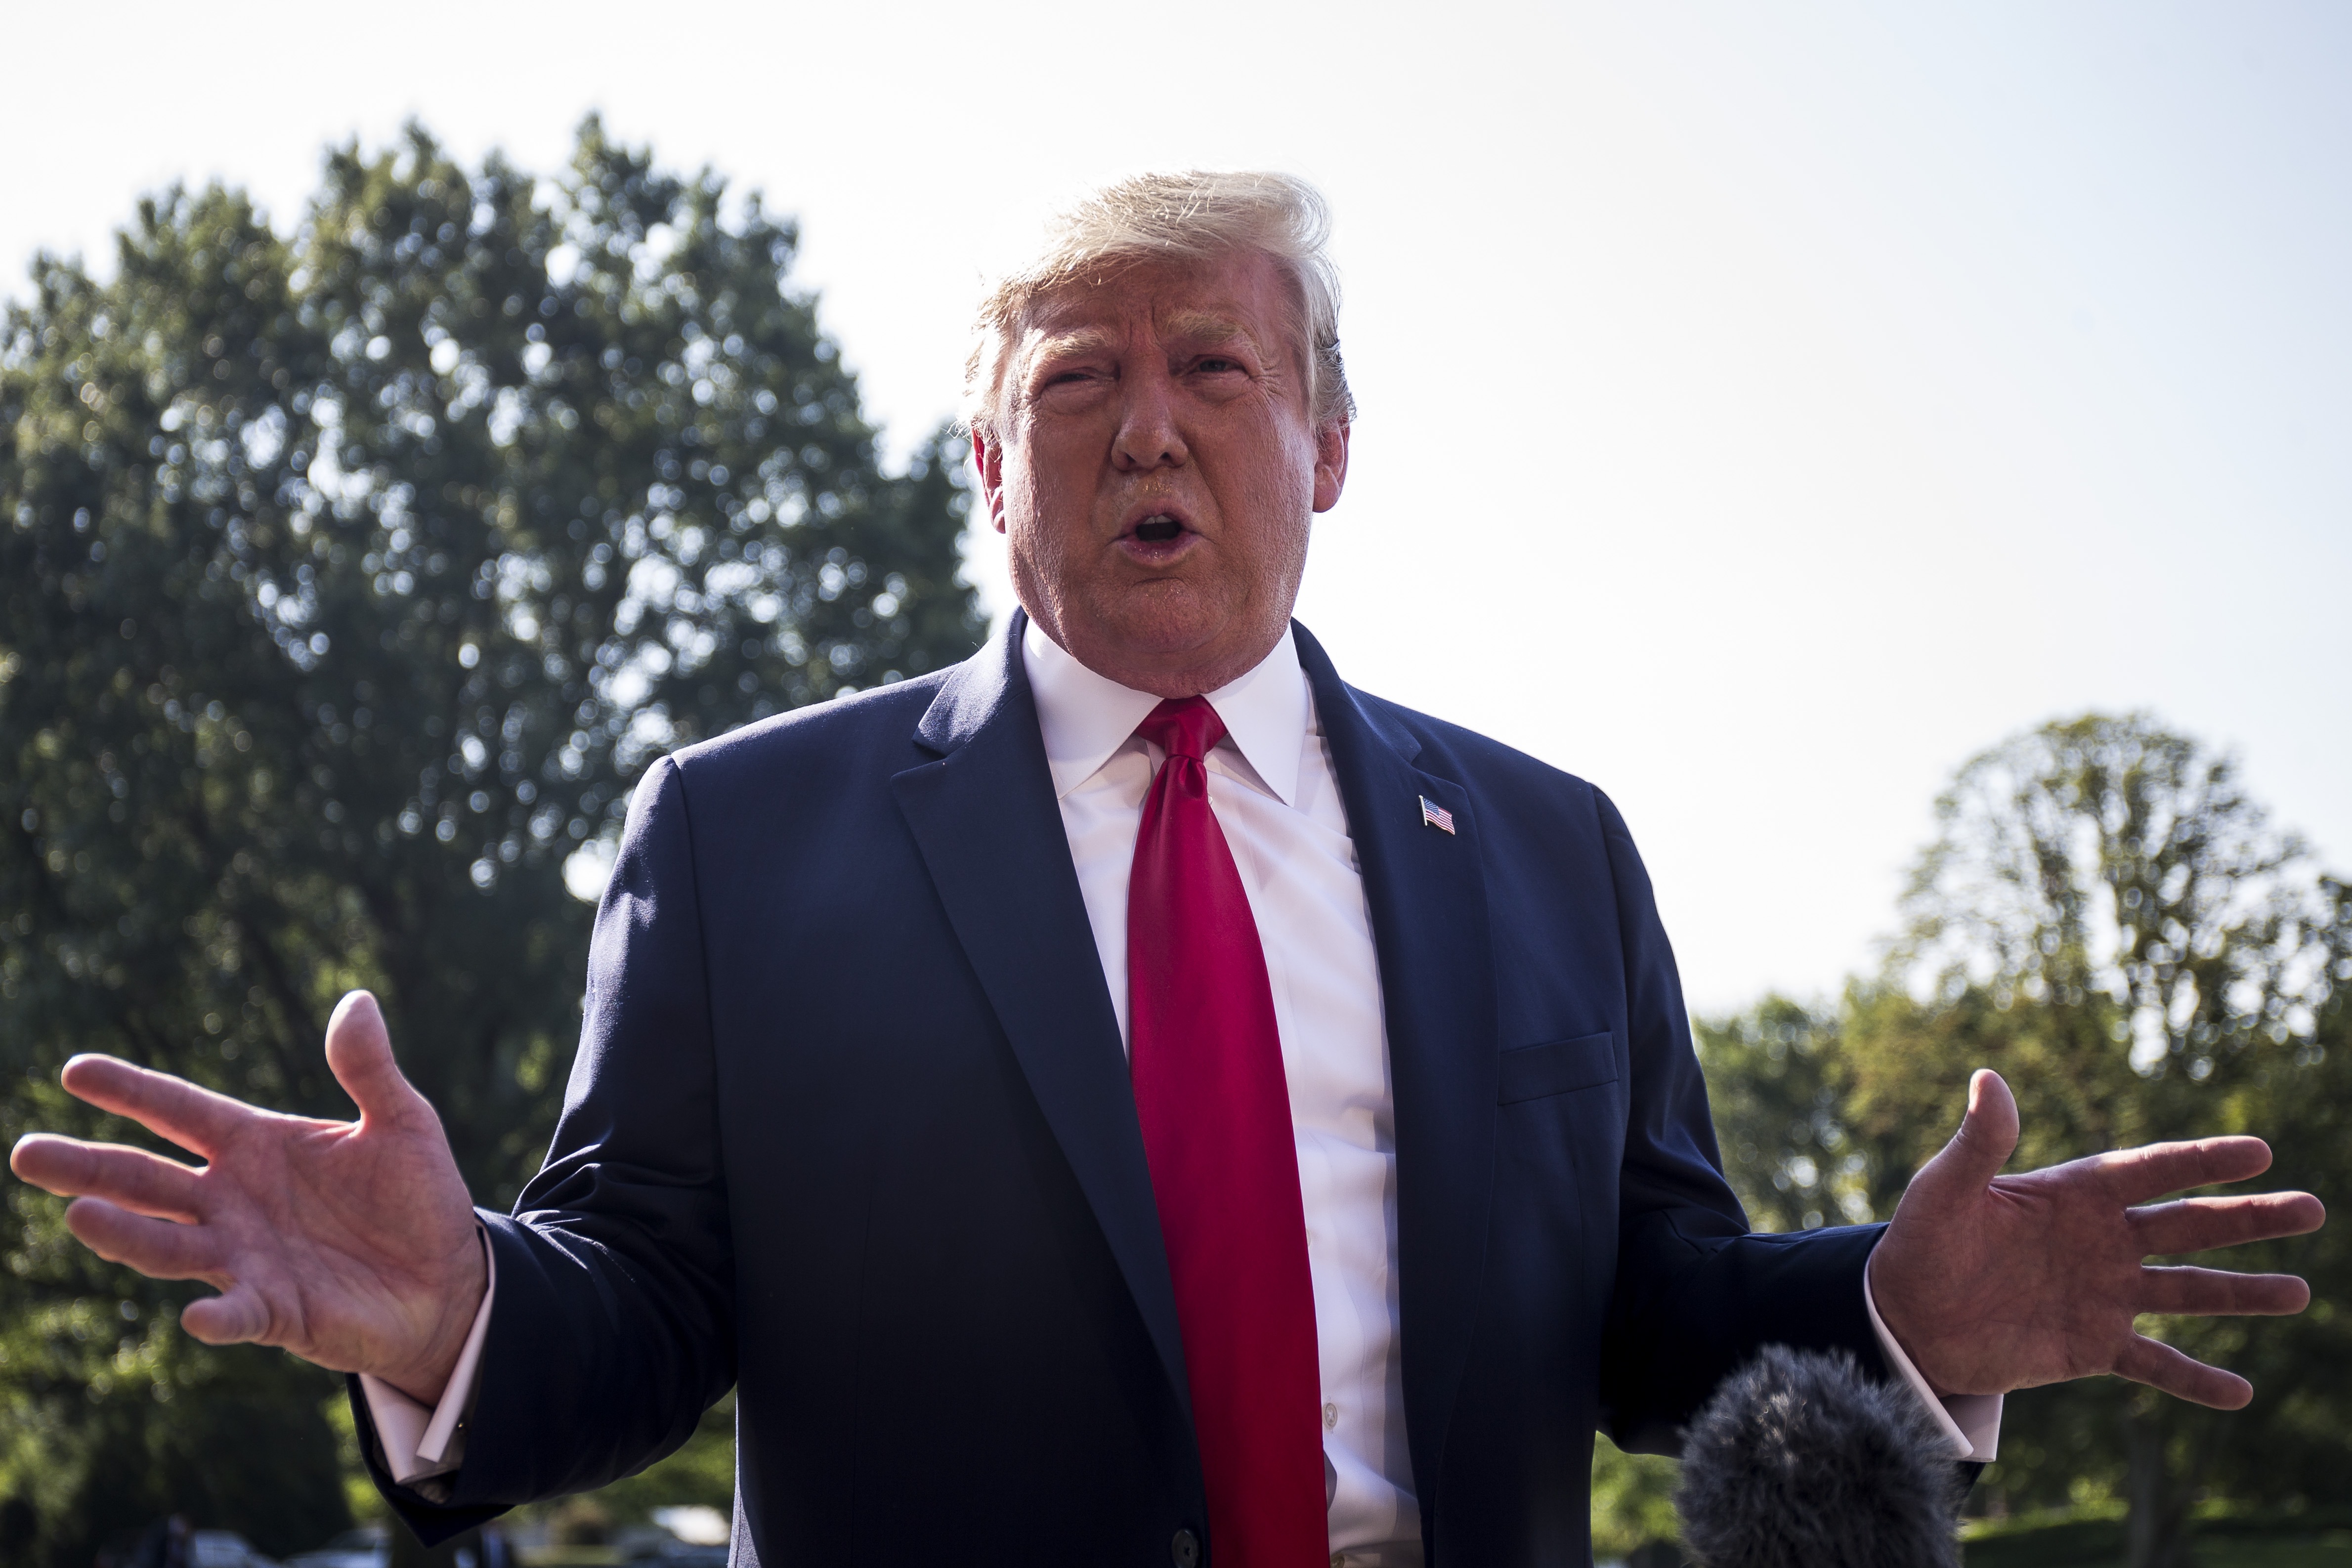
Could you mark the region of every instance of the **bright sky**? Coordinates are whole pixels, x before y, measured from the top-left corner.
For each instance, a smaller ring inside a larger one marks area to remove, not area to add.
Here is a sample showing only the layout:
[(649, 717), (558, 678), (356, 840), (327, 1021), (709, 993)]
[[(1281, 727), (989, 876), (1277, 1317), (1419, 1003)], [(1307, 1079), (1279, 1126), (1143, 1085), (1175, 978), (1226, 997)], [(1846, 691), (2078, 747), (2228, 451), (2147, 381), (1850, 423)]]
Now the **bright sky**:
[[(2352, 6), (2317, 3), (1618, 4), (1308, 6), (1281, 0), (1146, 7), (1049, 4), (505, 7), (413, 2), (398, 7), (149, 6), (45, 9), (14, 17), (0, 119), (0, 259), (15, 273), (37, 246), (102, 255), (138, 193), (176, 177), (241, 182), (289, 224), (331, 139), (383, 142), (413, 112), (469, 161), (491, 145), (548, 171), (590, 107), (675, 167), (711, 162), (803, 220), (806, 282), (898, 450), (952, 409), (978, 281), (1064, 193), (1139, 166), (1272, 166), (1316, 179), (1336, 204), (1348, 361), (1362, 406), (1347, 497), (1321, 522), (1300, 611), (1355, 684), (1483, 730), (1603, 785), (1643, 843), (1695, 1007), (1737, 1007), (1769, 988), (1820, 994), (1870, 961), (1942, 781), (1973, 752), (2045, 717), (2139, 707), (2242, 753), (2251, 785), (2340, 869), (2352, 870), (2352, 706), (2344, 693), (2352, 506)], [(1000, 615), (1009, 601), (994, 538), (975, 545), (972, 570)]]

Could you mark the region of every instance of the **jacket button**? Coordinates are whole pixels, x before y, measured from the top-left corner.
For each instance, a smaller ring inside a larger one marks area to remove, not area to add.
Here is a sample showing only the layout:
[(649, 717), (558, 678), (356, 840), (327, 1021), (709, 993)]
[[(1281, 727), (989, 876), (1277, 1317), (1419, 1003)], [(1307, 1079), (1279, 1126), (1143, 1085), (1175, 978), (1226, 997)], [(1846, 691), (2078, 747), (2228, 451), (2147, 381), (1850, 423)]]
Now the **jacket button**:
[(1202, 1555), (1200, 1539), (1191, 1529), (1181, 1529), (1175, 1532), (1171, 1542), (1171, 1557), (1176, 1568), (1199, 1568)]

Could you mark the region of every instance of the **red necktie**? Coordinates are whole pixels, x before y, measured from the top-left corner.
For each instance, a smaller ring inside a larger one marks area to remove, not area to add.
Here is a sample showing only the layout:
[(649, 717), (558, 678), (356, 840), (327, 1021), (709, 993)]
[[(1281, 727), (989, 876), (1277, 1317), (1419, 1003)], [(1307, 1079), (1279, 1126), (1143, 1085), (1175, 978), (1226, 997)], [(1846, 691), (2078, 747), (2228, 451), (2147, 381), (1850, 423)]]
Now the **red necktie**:
[(1128, 929), (1131, 1078), (1173, 1283), (1208, 1500), (1212, 1557), (1216, 1568), (1318, 1568), (1328, 1558), (1316, 1325), (1292, 1124), (1268, 976), (1257, 930), (1229, 847), (1211, 810), (1203, 757), (1226, 732), (1209, 703), (1198, 696), (1162, 702), (1136, 731), (1168, 754), (1145, 800), (1131, 873)]

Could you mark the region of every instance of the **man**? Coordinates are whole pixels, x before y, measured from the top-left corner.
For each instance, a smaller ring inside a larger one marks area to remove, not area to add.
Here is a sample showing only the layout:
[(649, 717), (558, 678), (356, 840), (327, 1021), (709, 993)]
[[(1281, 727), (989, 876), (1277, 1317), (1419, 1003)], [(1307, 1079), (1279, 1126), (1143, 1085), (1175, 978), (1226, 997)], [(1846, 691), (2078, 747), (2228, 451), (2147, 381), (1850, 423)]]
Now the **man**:
[(75, 1233), (109, 1258), (220, 1288), (183, 1317), (201, 1339), (272, 1343), (355, 1375), (373, 1467), (404, 1518), (437, 1537), (526, 1500), (601, 1484), (673, 1448), (730, 1383), (738, 1386), (738, 1562), (1058, 1563), (1244, 1568), (1583, 1561), (1591, 1431), (1662, 1450), (1717, 1382), (1764, 1343), (1851, 1350), (1936, 1407), (1961, 1453), (1985, 1454), (2006, 1388), (2110, 1370), (2215, 1406), (2244, 1403), (2246, 1385), (2132, 1333), (2137, 1312), (2294, 1312), (2308, 1295), (2299, 1280), (2142, 1268), (2142, 1258), (2312, 1229), (2322, 1217), (2306, 1194), (2151, 1201), (2263, 1169), (2268, 1151), (2248, 1137), (2143, 1149), (1997, 1180), (2018, 1131), (2006, 1087), (1980, 1072), (1953, 1144), (1918, 1175), (1892, 1226), (1752, 1237), (1720, 1174), (1672, 960), (1631, 837), (1599, 791), (1499, 745), (1350, 689), (1290, 614), (1315, 515), (1340, 497), (1351, 431), (1318, 199), (1298, 182), (1256, 174), (1139, 178), (1096, 193), (986, 307), (971, 378), (974, 463), (1025, 612), (964, 666), (758, 725), (656, 763), (638, 792), (597, 925), (581, 1050), (552, 1152), (510, 1218), (471, 1210), (430, 1108), (400, 1079), (372, 999), (354, 993), (329, 1026), (328, 1058), (362, 1112), (356, 1125), (277, 1118), (114, 1061), (78, 1058), (67, 1086), (205, 1155), (201, 1173), (125, 1149), (29, 1137), (15, 1168), (74, 1204)]

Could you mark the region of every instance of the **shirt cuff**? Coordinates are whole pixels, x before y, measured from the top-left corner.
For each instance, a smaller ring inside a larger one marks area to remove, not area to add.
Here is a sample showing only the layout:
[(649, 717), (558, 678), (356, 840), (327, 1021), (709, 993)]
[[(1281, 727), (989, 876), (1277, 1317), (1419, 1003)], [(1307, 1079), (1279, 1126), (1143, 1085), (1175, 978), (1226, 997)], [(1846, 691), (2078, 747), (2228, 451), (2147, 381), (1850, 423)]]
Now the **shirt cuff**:
[(361, 1387), (389, 1470), (397, 1483), (407, 1486), (456, 1471), (464, 1459), (466, 1417), (478, 1387), (481, 1357), (495, 1294), (495, 1254), (478, 1228), (488, 1274), (484, 1297), (438, 1405), (430, 1408), (372, 1375), (360, 1374)]
[(1885, 1323), (1875, 1305), (1865, 1268), (1863, 1288), (1865, 1307), (1883, 1354), (1921, 1402), (1933, 1421), (1952, 1446), (1956, 1459), (1987, 1462), (1996, 1459), (2004, 1395), (1937, 1396), (1909, 1359)]

